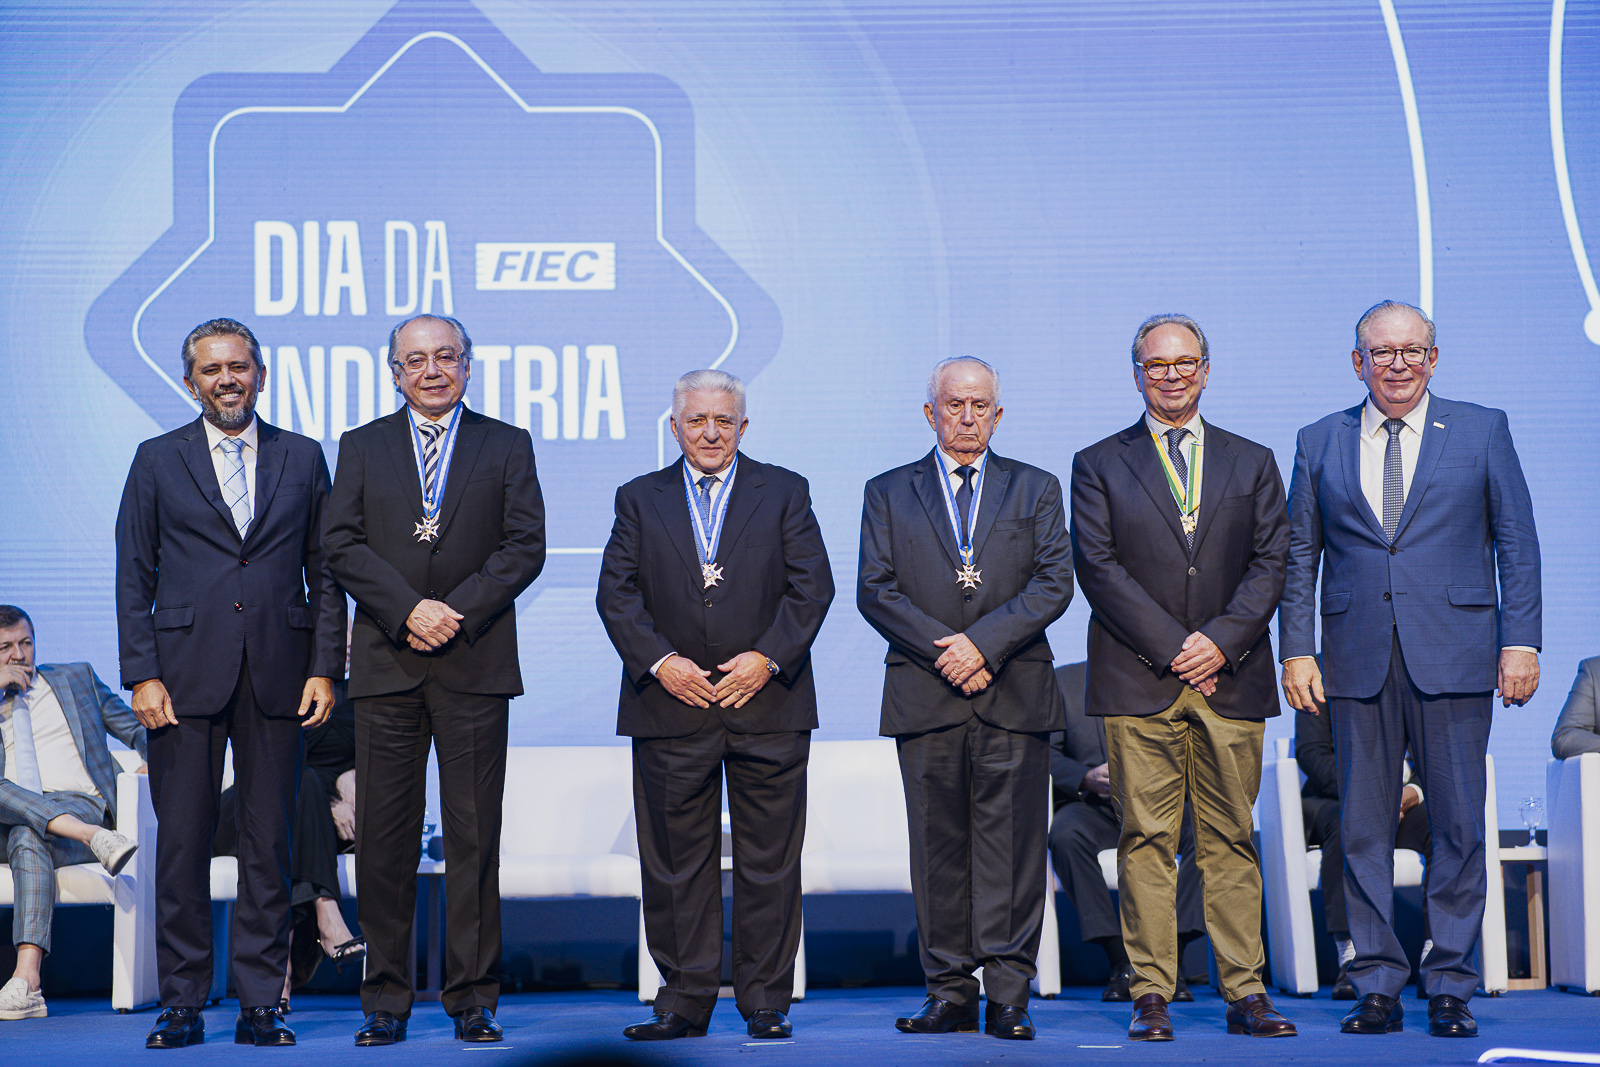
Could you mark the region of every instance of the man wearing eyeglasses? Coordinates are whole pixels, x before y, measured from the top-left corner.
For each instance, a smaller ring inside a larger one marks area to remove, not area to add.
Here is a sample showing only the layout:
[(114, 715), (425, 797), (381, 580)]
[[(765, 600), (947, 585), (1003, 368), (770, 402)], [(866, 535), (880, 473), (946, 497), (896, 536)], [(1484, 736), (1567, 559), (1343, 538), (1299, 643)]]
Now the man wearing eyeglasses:
[(1200, 326), (1188, 316), (1163, 313), (1141, 323), (1132, 345), (1134, 383), (1147, 409), (1135, 424), (1083, 450), (1074, 459), (1071, 494), (1074, 567), (1090, 607), (1086, 712), (1104, 718), (1111, 794), (1123, 818), (1118, 850), (1122, 934), (1133, 970), (1131, 1040), (1171, 1041), (1175, 1035), (1167, 1005), (1175, 995), (1178, 961), (1175, 864), (1186, 801), (1191, 805), (1207, 932), (1214, 948), (1229, 1033), (1268, 1037), (1294, 1036), (1296, 1027), (1276, 1011), (1260, 980), (1264, 959), (1260, 930), (1262, 892), (1250, 816), (1260, 782), (1264, 720), (1279, 714), (1268, 628), (1282, 591), (1289, 533), (1282, 482), (1271, 450), (1201, 420), (1197, 409), (1208, 379), (1209, 347)]
[(360, 995), (365, 1018), (356, 1045), (387, 1045), (404, 1039), (414, 994), (408, 968), (429, 746), (437, 747), (445, 862), (446, 945), (441, 1000), (461, 1041), (494, 1043), (502, 1036), (496, 1020), (501, 937), (498, 871), (509, 698), (522, 693), (513, 602), (541, 571), (545, 558), (544, 507), (529, 432), (471, 411), (462, 402), (471, 370), (471, 342), (462, 324), (451, 318), (423, 314), (394, 327), (387, 358), (406, 407), (342, 436), (324, 542), (331, 569), (358, 606), (351, 639), (350, 688), (356, 715), (356, 860), (360, 881), (358, 915), (369, 953)]
[[(1467, 1004), (1480, 979), (1473, 962), (1485, 901), (1485, 760), (1495, 688), (1506, 706), (1525, 704), (1537, 687), (1541, 622), (1540, 555), (1530, 497), (1503, 411), (1433, 396), (1427, 387), (1438, 361), (1434, 325), (1417, 307), (1386, 300), (1365, 312), (1357, 323), (1352, 367), (1369, 392), (1365, 401), (1300, 430), (1291, 487), (1291, 547), (1280, 621), (1284, 694), (1296, 710), (1331, 713), (1342, 816), (1345, 893), (1354, 957), (1346, 973), (1362, 998), (1341, 1024), (1344, 1033), (1379, 1034), (1403, 1029), (1400, 995), (1411, 968), (1393, 929), (1393, 847), (1403, 760), (1409, 744), (1426, 797), (1433, 845), (1427, 880), (1427, 918), (1433, 945), (1420, 967), (1431, 1035), (1473, 1037), (1478, 1029)], [(1322, 617), (1321, 666), (1316, 659), (1315, 618)]]

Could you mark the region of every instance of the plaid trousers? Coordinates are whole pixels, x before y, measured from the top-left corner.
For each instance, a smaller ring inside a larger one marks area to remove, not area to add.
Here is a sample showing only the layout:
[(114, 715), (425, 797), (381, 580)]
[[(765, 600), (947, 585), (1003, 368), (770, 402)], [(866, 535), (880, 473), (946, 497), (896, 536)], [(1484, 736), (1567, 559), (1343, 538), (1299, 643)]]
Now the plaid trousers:
[(103, 825), (107, 811), (104, 800), (78, 792), (33, 793), (7, 780), (0, 780), (0, 837), (4, 842), (14, 888), (13, 945), (34, 944), (48, 954), (56, 890), (54, 871), (57, 867), (96, 861), (87, 844), (47, 834), (44, 828), (52, 819), (68, 813), (94, 826)]

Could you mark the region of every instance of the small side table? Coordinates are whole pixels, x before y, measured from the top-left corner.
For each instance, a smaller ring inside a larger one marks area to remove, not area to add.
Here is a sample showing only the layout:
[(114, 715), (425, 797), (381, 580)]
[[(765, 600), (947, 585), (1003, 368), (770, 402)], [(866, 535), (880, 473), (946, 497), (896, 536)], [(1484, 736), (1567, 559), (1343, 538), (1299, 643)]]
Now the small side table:
[(1511, 978), (1508, 982), (1508, 990), (1546, 989), (1548, 985), (1544, 895), (1544, 883), (1548, 852), (1546, 847), (1537, 845), (1499, 848), (1499, 857), (1502, 864), (1513, 863), (1526, 864), (1527, 919), (1529, 935), (1529, 978)]

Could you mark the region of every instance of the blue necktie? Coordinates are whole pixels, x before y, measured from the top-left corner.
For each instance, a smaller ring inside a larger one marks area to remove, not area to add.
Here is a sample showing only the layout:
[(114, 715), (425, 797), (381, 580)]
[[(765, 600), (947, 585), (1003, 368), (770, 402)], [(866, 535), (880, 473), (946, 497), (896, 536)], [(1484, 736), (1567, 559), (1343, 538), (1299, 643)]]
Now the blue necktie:
[(36, 793), (43, 793), (41, 773), (37, 758), (30, 708), (25, 693), (17, 693), (11, 699), (12, 708), (11, 719), (13, 736), (12, 753), (15, 764), (8, 776), (20, 787)]
[(696, 496), (697, 505), (703, 526), (709, 536), (711, 523), (711, 491), (718, 479), (710, 475), (704, 475), (696, 482), (699, 490)]
[(251, 511), (246, 477), (242, 457), (243, 443), (238, 437), (225, 437), (220, 444), (224, 454), (224, 476), (221, 488), (224, 502), (231, 513), (240, 536), (244, 537), (251, 519)]
[(1405, 424), (1402, 419), (1389, 419), (1383, 424), (1389, 435), (1384, 456), (1382, 524), (1386, 538), (1392, 543), (1396, 535), (1404, 504), (1403, 465), (1400, 438), (1400, 433)]
[(957, 468), (955, 473), (961, 477), (962, 483), (956, 492), (955, 497), (961, 523), (961, 541), (965, 542), (968, 538), (970, 506), (973, 494), (972, 485), (972, 479), (976, 472), (972, 466), (964, 465)]

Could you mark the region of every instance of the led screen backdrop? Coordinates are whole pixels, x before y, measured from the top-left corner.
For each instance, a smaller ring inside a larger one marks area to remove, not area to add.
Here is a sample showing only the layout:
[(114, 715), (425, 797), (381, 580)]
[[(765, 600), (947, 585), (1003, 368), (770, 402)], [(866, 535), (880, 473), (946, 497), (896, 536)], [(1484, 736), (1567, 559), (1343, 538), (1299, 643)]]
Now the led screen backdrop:
[[(614, 486), (676, 455), (663, 421), (672, 379), (693, 366), (722, 366), (751, 382), (748, 453), (807, 474), (841, 592), (815, 651), (825, 738), (875, 734), (883, 645), (853, 610), (861, 483), (931, 447), (921, 408), (926, 371), (939, 357), (972, 352), (1001, 368), (1005, 413), (994, 447), (1065, 475), (1073, 453), (1138, 416), (1126, 345), (1147, 313), (1181, 309), (1208, 328), (1215, 358), (1202, 410), (1211, 421), (1272, 446), (1288, 472), (1296, 428), (1362, 396), (1348, 362), (1354, 318), (1381, 297), (1421, 303), (1439, 322), (1439, 394), (1507, 408), (1533, 492), (1545, 558), (1544, 686), (1528, 709), (1498, 712), (1494, 735), (1504, 822), (1516, 822), (1514, 797), (1541, 792), (1549, 734), (1579, 658), (1600, 652), (1600, 484), (1588, 427), (1600, 395), (1600, 297), (1588, 259), (1600, 230), (1600, 2), (1101, 3), (349, 2), (7, 4), (0, 8), (0, 290), (5, 390), (0, 406), (0, 596), (35, 614), (43, 659), (86, 659), (116, 677), (112, 531), (121, 486), (136, 443), (195, 416), (181, 385), (180, 338), (198, 321), (226, 313), (254, 327), (271, 359), (264, 416), (323, 442), (332, 466), (341, 432), (396, 407), (381, 352), (395, 320), (426, 309), (462, 318), (478, 346), (468, 403), (532, 431), (549, 510), (550, 564), (517, 606), (527, 695), (513, 704), (513, 744), (610, 743), (619, 668), (592, 607)], [(1080, 598), (1050, 634), (1059, 662), (1081, 657), (1087, 612)]]

